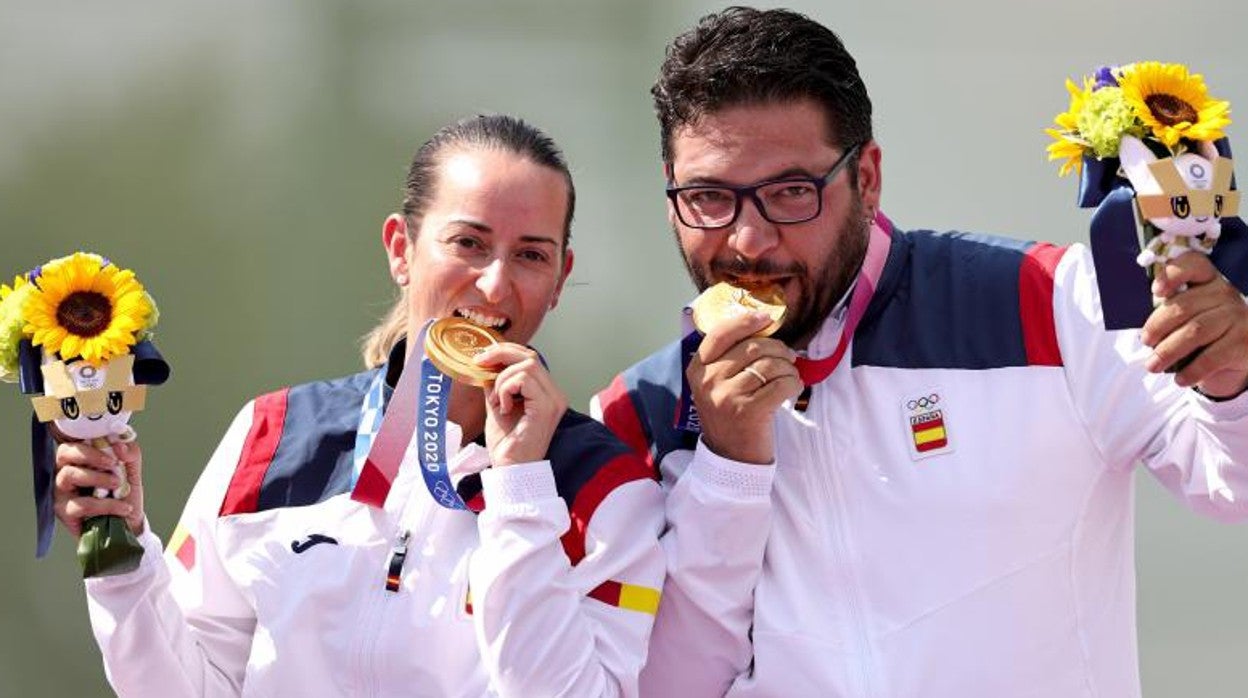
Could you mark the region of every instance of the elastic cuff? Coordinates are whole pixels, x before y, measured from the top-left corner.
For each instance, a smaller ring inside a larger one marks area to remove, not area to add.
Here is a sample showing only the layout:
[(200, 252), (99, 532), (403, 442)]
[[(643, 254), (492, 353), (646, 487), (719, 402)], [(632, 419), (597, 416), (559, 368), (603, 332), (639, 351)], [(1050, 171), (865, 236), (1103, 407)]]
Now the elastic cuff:
[(735, 461), (721, 457), (713, 452), (699, 439), (690, 469), (690, 473), (711, 490), (726, 498), (742, 500), (764, 500), (769, 499), (774, 479), (775, 469), (774, 464), (760, 465)]
[(153, 532), (149, 521), (145, 517), (143, 533), (136, 535), (137, 540), (143, 548), (143, 555), (137, 568), (130, 572), (108, 576), (87, 578), (83, 580), (87, 588), (101, 590), (129, 585), (137, 579), (150, 576), (153, 571), (164, 566), (164, 552), (162, 540)]
[(498, 467), (491, 467), (481, 473), (485, 501), (492, 507), (497, 504), (532, 503), (558, 497), (552, 467), (548, 460)]
[(1233, 421), (1248, 417), (1248, 391), (1242, 392), (1235, 396), (1227, 398), (1221, 398), (1206, 395), (1198, 389), (1193, 388), (1193, 392), (1200, 396), (1195, 402), (1202, 410), (1218, 421)]

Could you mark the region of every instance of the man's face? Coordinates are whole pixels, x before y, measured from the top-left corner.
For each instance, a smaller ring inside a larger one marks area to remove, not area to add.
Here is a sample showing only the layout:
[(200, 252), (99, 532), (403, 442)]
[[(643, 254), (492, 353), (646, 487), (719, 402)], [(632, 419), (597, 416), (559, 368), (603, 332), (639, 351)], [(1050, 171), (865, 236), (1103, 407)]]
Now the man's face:
[[(747, 196), (734, 223), (724, 228), (707, 230), (688, 227), (679, 220), (669, 200), (668, 213), (688, 270), (700, 291), (721, 280), (745, 286), (774, 282), (782, 286), (788, 307), (784, 326), (775, 336), (795, 347), (804, 348), (851, 283), (864, 257), (868, 236), (868, 219), (878, 207), (880, 150), (873, 141), (864, 145), (856, 161), (834, 176), (822, 190), (822, 213), (813, 220), (794, 224), (778, 224), (767, 221)], [(741, 186), (794, 176), (819, 177), (827, 173), (844, 151), (829, 143), (829, 131), (823, 110), (810, 100), (729, 107), (681, 127), (672, 134), (672, 180), (675, 185), (718, 184)], [(858, 187), (851, 186), (850, 168), (856, 170)]]
[(458, 315), (498, 329), (509, 342), (529, 343), (548, 311), (554, 307), (572, 264), (572, 253), (563, 246), (568, 187), (560, 173), (513, 154), (492, 150), (476, 149), (449, 154), (439, 167), (437, 186), (413, 241), (400, 237), (386, 237), (392, 263), (399, 263), (409, 284), (409, 328), (419, 328), (426, 320)]

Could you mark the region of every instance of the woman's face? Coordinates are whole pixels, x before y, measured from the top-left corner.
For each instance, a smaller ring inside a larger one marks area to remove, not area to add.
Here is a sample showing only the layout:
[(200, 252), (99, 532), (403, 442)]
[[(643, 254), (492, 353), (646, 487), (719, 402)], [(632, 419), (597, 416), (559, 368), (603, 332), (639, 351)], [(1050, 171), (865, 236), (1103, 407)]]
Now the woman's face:
[(396, 281), (409, 286), (409, 328), (418, 328), (428, 320), (454, 315), (468, 318), (496, 329), (508, 340), (526, 345), (537, 331), (547, 311), (554, 308), (573, 263), (572, 251), (564, 248), (564, 223), (567, 207), (568, 187), (562, 174), (511, 153), (481, 149), (453, 151), (442, 159), (434, 194), (412, 240), (403, 235), (404, 219), (396, 215), (386, 221), (383, 237)]

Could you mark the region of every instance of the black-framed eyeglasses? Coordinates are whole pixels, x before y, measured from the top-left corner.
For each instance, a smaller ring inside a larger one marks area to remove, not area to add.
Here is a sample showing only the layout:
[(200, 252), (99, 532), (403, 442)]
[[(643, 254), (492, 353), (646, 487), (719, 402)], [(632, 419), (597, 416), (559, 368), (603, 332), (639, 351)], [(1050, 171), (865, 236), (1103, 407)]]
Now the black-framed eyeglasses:
[(858, 153), (863, 144), (859, 143), (845, 152), (822, 177), (788, 177), (760, 182), (748, 186), (702, 185), (675, 186), (669, 182), (666, 192), (674, 207), (680, 222), (689, 227), (703, 229), (717, 229), (732, 225), (738, 217), (745, 197), (752, 200), (764, 219), (774, 224), (789, 224), (806, 222), (819, 216), (822, 211), (822, 194), (825, 187)]

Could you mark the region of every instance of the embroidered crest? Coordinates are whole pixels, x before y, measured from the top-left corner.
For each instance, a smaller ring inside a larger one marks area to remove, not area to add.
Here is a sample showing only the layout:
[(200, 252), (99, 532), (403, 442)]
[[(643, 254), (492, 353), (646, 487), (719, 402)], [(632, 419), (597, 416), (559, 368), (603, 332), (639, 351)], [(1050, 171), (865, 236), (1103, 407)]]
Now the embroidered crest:
[(947, 413), (948, 405), (943, 403), (940, 391), (933, 390), (924, 394), (906, 399), (902, 405), (903, 416), (905, 420), (911, 456), (915, 460), (953, 451), (949, 433)]

